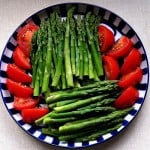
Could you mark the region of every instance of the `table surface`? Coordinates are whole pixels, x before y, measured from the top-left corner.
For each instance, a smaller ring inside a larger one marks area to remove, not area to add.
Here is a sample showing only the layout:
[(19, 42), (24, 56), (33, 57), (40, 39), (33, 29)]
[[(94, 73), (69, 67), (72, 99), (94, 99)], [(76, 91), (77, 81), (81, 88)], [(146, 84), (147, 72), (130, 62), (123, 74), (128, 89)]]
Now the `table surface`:
[[(143, 43), (149, 60), (150, 58), (150, 44), (149, 40), (150, 32), (150, 1), (148, 0), (115, 0), (84, 0), (81, 2), (85, 2), (101, 6), (108, 9), (117, 14), (126, 20), (134, 29), (137, 33), (141, 39)], [(148, 91), (144, 104), (140, 112), (133, 122), (129, 126), (127, 129), (117, 136), (109, 141), (104, 143), (100, 145), (93, 146), (88, 150), (97, 150), (101, 149), (106, 150), (145, 150), (149, 149), (150, 145), (150, 116), (149, 118), (150, 110), (150, 105), (148, 99), (150, 96), (150, 91)], [(39, 10), (51, 5), (64, 2), (72, 2), (74, 1), (66, 0), (28, 0), (24, 1), (18, 0), (12, 1), (14, 0), (0, 0), (0, 56), (2, 52), (6, 43), (10, 36), (19, 24), (23, 22), (26, 18)], [(22, 130), (13, 120), (8, 113), (4, 105), (1, 96), (0, 99), (0, 143), (0, 149), (10, 150), (14, 150), (18, 149), (23, 150), (48, 150), (46, 149), (53, 150), (57, 147), (50, 146), (46, 144), (40, 142), (31, 137)], [(58, 150), (63, 148), (57, 148)]]

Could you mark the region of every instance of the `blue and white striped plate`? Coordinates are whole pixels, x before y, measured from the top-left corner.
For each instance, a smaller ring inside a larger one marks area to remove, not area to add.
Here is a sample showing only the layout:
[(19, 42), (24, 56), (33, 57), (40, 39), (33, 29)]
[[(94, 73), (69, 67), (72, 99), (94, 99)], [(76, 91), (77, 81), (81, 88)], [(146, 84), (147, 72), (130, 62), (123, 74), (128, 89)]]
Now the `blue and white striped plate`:
[[(4, 49), (1, 59), (0, 69), (0, 73), (1, 93), (3, 101), (8, 111), (11, 116), (22, 129), (30, 135), (39, 140), (52, 145), (69, 148), (73, 148), (86, 147), (96, 144), (101, 143), (115, 136), (128, 126), (130, 122), (134, 119), (141, 108), (145, 98), (147, 92), (149, 80), (149, 73), (148, 62), (145, 50), (142, 43), (140, 39), (136, 33), (129, 24), (117, 15), (110, 11), (101, 7), (82, 3), (63, 3), (65, 4), (60, 4), (48, 7), (34, 14), (25, 20), (14, 32), (9, 39)], [(66, 16), (66, 15), (67, 10), (73, 5), (77, 7), (75, 14), (83, 14), (83, 16), (86, 12), (91, 11), (96, 14), (102, 17), (102, 23), (103, 23), (108, 26), (114, 31), (116, 41), (121, 35), (125, 35), (131, 39), (134, 45), (134, 47), (138, 49), (142, 55), (142, 62), (140, 67), (142, 68), (143, 72), (143, 77), (141, 82), (138, 86), (139, 94), (139, 98), (133, 107), (133, 110), (125, 117), (121, 127), (115, 131), (112, 132), (101, 136), (96, 140), (92, 141), (84, 142), (64, 142), (60, 141), (56, 138), (42, 134), (40, 129), (35, 126), (33, 126), (23, 122), (20, 113), (14, 110), (13, 105), (13, 98), (9, 92), (6, 85), (6, 80), (7, 76), (6, 74), (7, 64), (11, 62), (12, 62), (12, 55), (15, 48), (17, 44), (16, 40), (16, 36), (19, 29), (20, 28), (30, 21), (35, 23), (35, 24), (39, 25), (42, 18), (47, 18), (49, 13), (54, 12), (52, 11), (57, 10), (62, 16), (62, 17)]]

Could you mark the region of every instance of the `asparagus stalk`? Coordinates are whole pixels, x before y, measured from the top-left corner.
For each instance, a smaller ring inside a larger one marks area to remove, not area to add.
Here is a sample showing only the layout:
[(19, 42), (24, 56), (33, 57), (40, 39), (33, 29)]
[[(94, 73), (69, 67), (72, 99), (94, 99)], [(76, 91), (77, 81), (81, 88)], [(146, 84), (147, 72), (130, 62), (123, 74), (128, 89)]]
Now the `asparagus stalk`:
[(67, 16), (66, 24), (65, 35), (64, 47), (64, 51), (65, 67), (66, 74), (67, 86), (69, 87), (73, 87), (74, 85), (73, 80), (73, 76), (71, 67), (70, 52), (70, 41), (69, 43), (70, 39), (70, 18), (72, 18), (74, 9), (76, 8), (72, 7), (69, 11), (68, 9)]
[(116, 99), (114, 98), (107, 98), (99, 102), (93, 103), (87, 106), (79, 108), (78, 110), (82, 110), (89, 109), (102, 106), (107, 106), (112, 104)]
[(38, 45), (37, 44), (37, 39), (38, 31), (35, 31), (32, 37), (31, 46), (31, 51), (30, 55), (32, 67), (32, 87), (34, 88), (36, 75), (37, 65), (36, 54)]
[(56, 12), (56, 18), (55, 16), (56, 20), (56, 29), (58, 29), (54, 32), (57, 32), (57, 37), (58, 35), (57, 40), (58, 45), (57, 48), (57, 54), (58, 52), (57, 57), (57, 62), (56, 69), (53, 80), (52, 81), (52, 85), (53, 87), (57, 87), (58, 83), (59, 83), (62, 72), (62, 68), (63, 56), (63, 40), (64, 38), (62, 24), (61, 19)]
[(83, 131), (75, 133), (63, 135), (59, 134), (59, 140), (64, 141), (68, 141), (72, 140), (80, 142), (83, 141), (81, 142), (86, 141), (95, 140), (96, 138), (101, 136), (102, 135), (106, 133), (108, 133), (117, 129), (121, 126), (121, 123), (123, 119), (121, 118), (117, 119), (116, 119), (103, 125), (97, 126), (93, 127), (95, 128), (88, 129), (84, 129)]
[(115, 111), (111, 113), (106, 116), (99, 117), (95, 117), (87, 119), (84, 119), (80, 122), (76, 122), (78, 123), (72, 122), (71, 124), (65, 125), (59, 127), (59, 132), (62, 134), (68, 133), (67, 134), (79, 131), (83, 129), (98, 125), (103, 124), (101, 123), (106, 123), (114, 119), (114, 118), (118, 119), (116, 118), (124, 117), (130, 110), (131, 112), (131, 108), (127, 108), (129, 109), (119, 110)]
[(106, 86), (98, 88), (100, 87), (98, 87), (85, 90), (81, 90), (81, 92), (79, 87), (79, 90), (70, 92), (64, 91), (57, 94), (53, 94), (50, 96), (46, 98), (46, 103), (50, 104), (51, 103), (59, 101), (66, 99), (66, 100), (68, 99), (79, 98), (79, 97), (83, 99), (83, 97), (85, 98), (87, 96), (92, 96), (100, 94), (112, 92), (112, 91), (117, 90), (118, 86), (116, 85), (108, 85)]
[(93, 103), (97, 101), (99, 101), (107, 97), (108, 95), (109, 94), (104, 94), (102, 95), (88, 98), (84, 100), (76, 101), (76, 102), (65, 105), (64, 106), (56, 107), (53, 109), (57, 112), (62, 112), (74, 110), (78, 108), (82, 107), (91, 103)]
[(84, 70), (83, 69), (84, 65), (83, 58), (83, 50), (84, 52), (83, 41), (82, 34), (83, 30), (82, 32), (83, 26), (83, 22), (80, 15), (78, 15), (77, 18), (77, 27), (78, 37), (78, 41), (79, 55), (80, 60), (79, 63), (79, 77), (82, 81), (83, 77), (83, 74)]
[(71, 62), (72, 72), (74, 76), (76, 72), (76, 65), (75, 67), (76, 63), (75, 65), (76, 61), (75, 63), (76, 53), (76, 49), (75, 45), (76, 39), (76, 35), (75, 31), (76, 33), (75, 28), (76, 26), (74, 18), (70, 18), (70, 46), (71, 58)]
[(47, 91), (48, 89), (50, 77), (51, 71), (51, 67), (52, 63), (51, 65), (52, 57), (52, 38), (51, 25), (49, 20), (47, 21), (48, 31), (48, 36), (47, 49), (46, 60), (44, 70), (43, 80), (42, 87), (42, 91), (43, 93)]
[(90, 48), (92, 56), (93, 61), (98, 77), (102, 76), (103, 74), (103, 68), (101, 64), (102, 64), (100, 59), (99, 56), (99, 50), (97, 50), (97, 46), (95, 44), (95, 39), (93, 34), (94, 32), (95, 26), (93, 29), (93, 25), (95, 25), (94, 23), (95, 19), (96, 19), (98, 18), (93, 18), (90, 12), (86, 14), (85, 19), (85, 23), (86, 31), (88, 39), (88, 41)]
[(98, 107), (92, 108), (81, 110), (76, 110), (68, 112), (64, 112), (60, 113), (55, 112), (51, 113), (51, 116), (49, 117), (57, 119), (58, 118), (74, 117), (75, 117), (79, 118), (85, 115), (92, 114), (97, 114), (103, 112), (111, 112), (117, 110), (113, 107), (107, 106), (105, 107)]

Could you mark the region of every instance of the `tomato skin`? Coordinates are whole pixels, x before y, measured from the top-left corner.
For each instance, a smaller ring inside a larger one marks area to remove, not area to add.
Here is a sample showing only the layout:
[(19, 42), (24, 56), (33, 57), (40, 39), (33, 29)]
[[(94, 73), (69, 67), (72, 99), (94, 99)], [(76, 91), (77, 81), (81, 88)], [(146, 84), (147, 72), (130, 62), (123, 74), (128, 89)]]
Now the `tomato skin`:
[(25, 55), (29, 57), (30, 56), (31, 44), (32, 36), (35, 31), (39, 29), (39, 27), (33, 23), (29, 23), (24, 26), (18, 31), (17, 38), (18, 45), (20, 46), (23, 51)]
[(136, 84), (140, 83), (140, 82), (142, 78), (143, 73), (141, 68), (138, 67), (137, 69), (132, 72), (129, 73), (121, 77), (121, 78), (118, 83), (119, 87), (123, 88), (127, 88), (127, 87), (136, 85)]
[(126, 36), (122, 36), (112, 47), (107, 53), (107, 55), (111, 56), (115, 58), (121, 58), (126, 56), (130, 51), (132, 49), (133, 45), (132, 41), (127, 37)]
[(21, 112), (22, 117), (24, 122), (27, 123), (34, 123), (34, 121), (40, 118), (45, 115), (49, 112), (49, 109), (47, 108), (41, 108), (43, 107), (39, 108), (35, 107), (36, 108), (27, 109), (23, 109)]
[(119, 97), (117, 98), (114, 104), (115, 107), (119, 109), (123, 109), (133, 106), (137, 99), (138, 99), (139, 95), (139, 93), (137, 89), (131, 86), (129, 87), (123, 91)]
[(22, 69), (31, 69), (31, 66), (29, 57), (26, 56), (22, 51), (20, 47), (16, 47), (16, 48), (13, 54), (13, 59), (15, 64)]
[(13, 105), (15, 110), (19, 110), (20, 111), (24, 109), (27, 109), (36, 107), (39, 102), (39, 98), (33, 99), (35, 98), (30, 97), (26, 98), (18, 97), (14, 97), (14, 104)]
[(114, 35), (112, 31), (103, 25), (99, 25), (98, 30), (100, 44), (100, 48), (101, 52), (105, 52), (109, 49), (111, 48), (115, 41)]
[(32, 77), (25, 73), (25, 71), (21, 69), (14, 64), (8, 64), (7, 68), (7, 72), (8, 78), (12, 79), (14, 81), (24, 83), (31, 83), (32, 81)]
[(128, 55), (124, 60), (124, 62), (121, 68), (121, 74), (124, 75), (133, 71), (138, 67), (139, 67), (142, 60), (142, 56), (138, 50), (134, 48), (133, 48)]
[(119, 74), (120, 70), (119, 65), (117, 61), (117, 60), (110, 56), (103, 56), (102, 59), (103, 57), (104, 66), (104, 70), (106, 75), (106, 79), (110, 80), (114, 80), (118, 79)]
[(13, 81), (14, 80), (8, 79), (7, 79), (6, 83), (7, 81), (7, 87), (10, 93), (17, 97), (20, 97), (27, 98), (31, 96), (32, 96), (33, 92), (33, 89), (27, 86), (21, 84), (21, 83)]

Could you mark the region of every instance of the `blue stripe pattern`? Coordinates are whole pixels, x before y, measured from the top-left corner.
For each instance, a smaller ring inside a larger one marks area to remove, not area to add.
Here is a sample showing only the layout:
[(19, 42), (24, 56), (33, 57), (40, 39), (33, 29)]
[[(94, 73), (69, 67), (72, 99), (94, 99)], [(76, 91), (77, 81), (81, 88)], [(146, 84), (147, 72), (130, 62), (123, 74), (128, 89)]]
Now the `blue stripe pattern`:
[[(0, 70), (1, 88), (1, 92), (4, 103), (7, 109), (12, 117), (21, 128), (30, 135), (43, 142), (53, 145), (64, 147), (72, 148), (81, 147), (85, 147), (89, 146), (106, 141), (111, 138), (115, 136), (128, 126), (128, 125), (135, 117), (141, 108), (145, 98), (147, 91), (149, 79), (149, 73), (148, 62), (145, 50), (142, 43), (140, 39), (136, 33), (129, 24), (117, 15), (110, 11), (101, 7), (96, 6), (88, 4), (80, 3), (63, 3), (65, 4), (60, 4), (46, 8), (34, 14), (22, 23), (9, 39), (3, 52), (2, 58), (1, 59)], [(12, 97), (7, 89), (6, 84), (6, 80), (7, 76), (5, 71), (6, 65), (12, 61), (12, 56), (8, 57), (6, 54), (10, 53), (11, 54), (14, 50), (16, 46), (12, 43), (12, 39), (16, 39), (18, 29), (25, 25), (26, 24), (28, 20), (30, 20), (36, 24), (39, 25), (41, 21), (42, 17), (41, 17), (45, 12), (46, 16), (44, 17), (48, 17), (49, 13), (53, 12), (55, 10), (59, 11), (61, 15), (62, 16), (66, 16), (67, 9), (73, 5), (77, 8), (76, 11), (77, 14), (84, 14), (89, 11), (92, 11), (96, 13), (100, 16), (101, 16), (102, 22), (110, 27), (114, 30), (115, 36), (118, 36), (118, 33), (125, 35), (132, 39), (133, 38), (134, 47), (138, 49), (142, 47), (142, 61), (143, 67), (141, 66), (143, 73), (144, 77), (141, 83), (137, 85), (139, 92), (144, 92), (144, 93), (141, 98), (140, 96), (139, 98), (133, 107), (133, 109), (125, 118), (122, 124), (121, 128), (108, 134), (100, 136), (96, 141), (90, 141), (78, 143), (74, 142), (64, 142), (64, 143), (58, 140), (57, 138), (42, 134), (40, 129), (37, 127), (29, 125), (23, 122), (21, 116), (17, 111), (12, 108), (9, 108), (8, 105), (11, 107), (11, 103), (13, 102), (13, 97)], [(134, 36), (138, 37), (134, 40)], [(53, 139), (51, 140), (46, 140), (48, 139)]]

